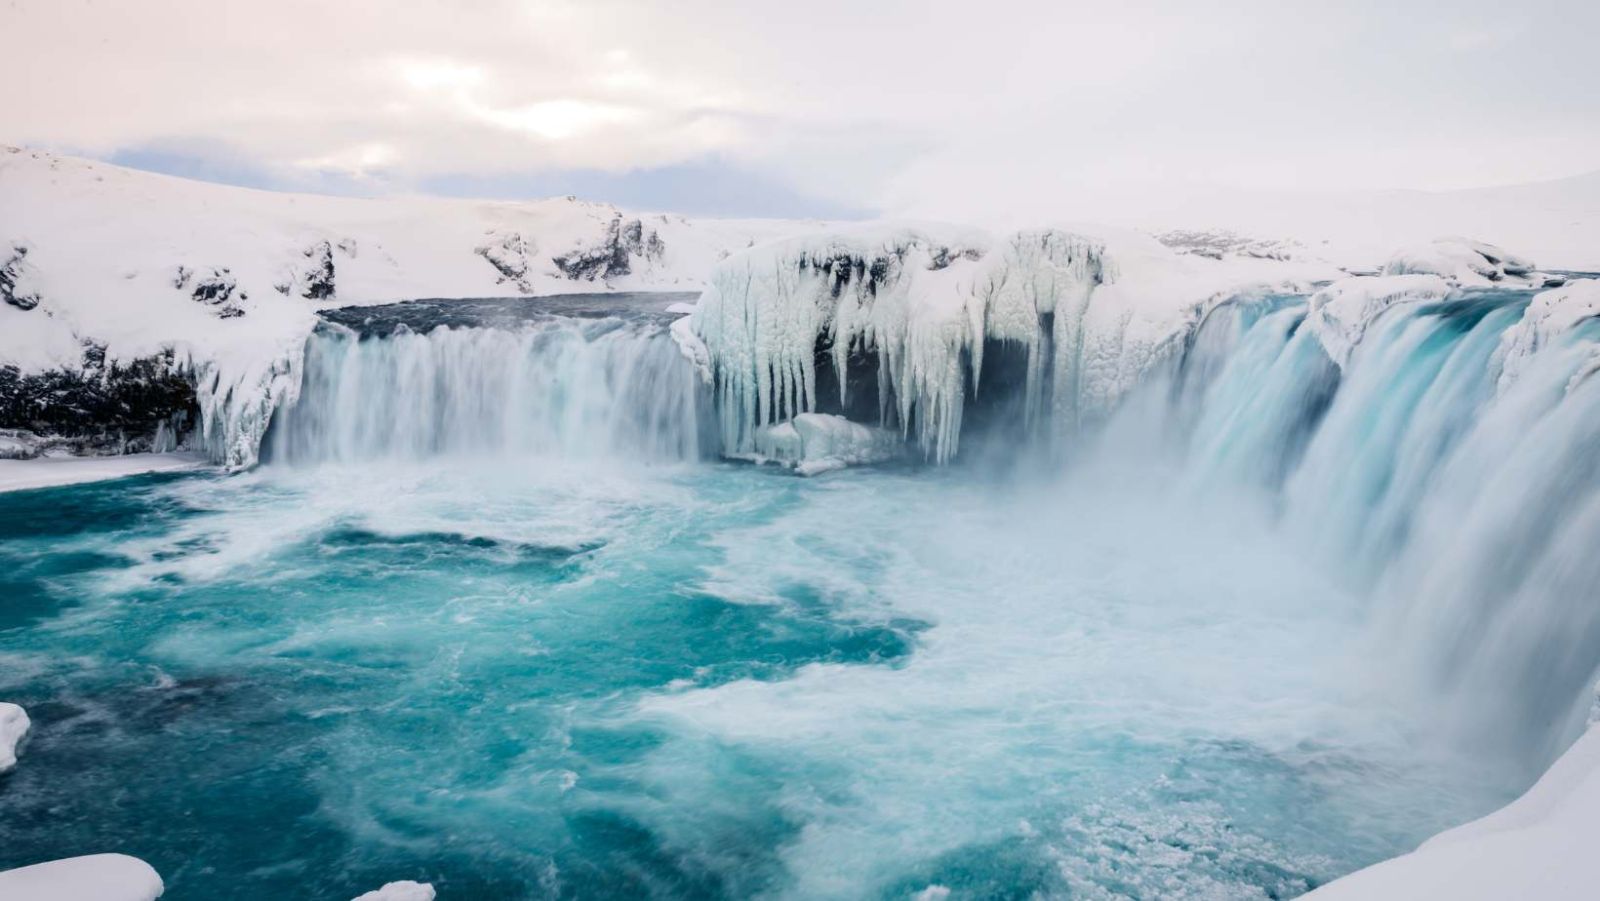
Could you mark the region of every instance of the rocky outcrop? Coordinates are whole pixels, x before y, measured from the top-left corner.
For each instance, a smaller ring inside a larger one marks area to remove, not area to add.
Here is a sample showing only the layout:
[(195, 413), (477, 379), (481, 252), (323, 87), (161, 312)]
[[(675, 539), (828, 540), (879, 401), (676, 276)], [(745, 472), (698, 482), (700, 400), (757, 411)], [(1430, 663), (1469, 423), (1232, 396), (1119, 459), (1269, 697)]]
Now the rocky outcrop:
[[(314, 243), (301, 251), (302, 261), (292, 266), (286, 278), (274, 286), (279, 293), (286, 295), (294, 295), (317, 301), (330, 299), (334, 296), (336, 271), (333, 256), (333, 246), (327, 239)], [(352, 242), (350, 251), (345, 251), (353, 255), (354, 246)], [(341, 241), (340, 246), (343, 251), (345, 242)]]
[(647, 262), (659, 262), (664, 255), (665, 244), (654, 229), (646, 229), (641, 218), (624, 220), (619, 213), (608, 224), (606, 236), (599, 245), (583, 248), (552, 258), (555, 264), (570, 280), (603, 280), (630, 274), (635, 259)]
[(25, 244), (13, 244), (4, 262), (0, 262), (0, 301), (23, 310), (31, 310), (38, 306), (40, 299), (37, 293), (28, 290), (18, 283), (23, 280), (27, 265), (26, 258), (29, 251)]
[(485, 259), (498, 272), (497, 283), (514, 285), (519, 293), (528, 294), (535, 293), (528, 281), (529, 259), (537, 253), (535, 241), (517, 232), (503, 233), (493, 232), (488, 242), (475, 248), (474, 252)]
[(244, 310), (234, 302), (248, 300), (248, 293), (238, 289), (237, 280), (227, 267), (211, 268), (208, 274), (202, 275), (185, 266), (179, 265), (173, 281), (174, 287), (188, 292), (195, 302), (216, 307), (219, 318), (232, 318), (244, 315)]
[(64, 446), (80, 453), (121, 453), (173, 449), (196, 419), (197, 402), (193, 386), (171, 352), (133, 360), (129, 364), (107, 363), (104, 346), (86, 345), (81, 368), (62, 368), (24, 375), (15, 366), (0, 367), (0, 430), (6, 430), (16, 456), (30, 456), (47, 449)]

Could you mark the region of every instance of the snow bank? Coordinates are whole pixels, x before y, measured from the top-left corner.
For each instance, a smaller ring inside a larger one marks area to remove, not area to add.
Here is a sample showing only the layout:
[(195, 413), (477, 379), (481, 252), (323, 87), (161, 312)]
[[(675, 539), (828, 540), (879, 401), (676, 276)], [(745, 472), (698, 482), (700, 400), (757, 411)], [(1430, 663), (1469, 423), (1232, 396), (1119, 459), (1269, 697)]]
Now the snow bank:
[(0, 774), (14, 767), (17, 762), (17, 748), (31, 727), (31, 722), (22, 706), (10, 703), (0, 702)]
[(1439, 275), (1414, 274), (1345, 278), (1330, 285), (1311, 296), (1306, 325), (1319, 340), (1333, 361), (1342, 368), (1372, 322), (1389, 309), (1399, 305), (1442, 301), (1452, 293), (1452, 286)]
[(1459, 286), (1478, 287), (1511, 284), (1543, 284), (1543, 278), (1536, 275), (1533, 262), (1491, 244), (1460, 237), (1438, 238), (1427, 244), (1408, 247), (1394, 254), (1384, 265), (1382, 275), (1422, 274), (1439, 276)]
[[(1503, 335), (1495, 358), (1501, 369), (1497, 387), (1503, 393), (1521, 374), (1535, 355), (1542, 349), (1552, 344), (1580, 323), (1600, 317), (1600, 279), (1583, 279), (1536, 295), (1520, 321)], [(1574, 382), (1594, 372), (1596, 366), (1582, 368)], [(1600, 355), (1596, 355), (1595, 364), (1600, 365)]]
[[(690, 322), (714, 371), (725, 452), (751, 454), (760, 429), (834, 402), (846, 409), (852, 392), (864, 389), (847, 378), (852, 358), (875, 357), (881, 425), (907, 433), (929, 458), (943, 463), (956, 453), (966, 395), (981, 389), (985, 341), (1011, 342), (1026, 352), (1027, 416), (1067, 430), (1108, 413), (1151, 367), (1177, 352), (1209, 307), (1240, 293), (1300, 289), (1338, 274), (1327, 265), (1260, 258), (1213, 259), (1177, 253), (1142, 235), (1098, 229), (1043, 228), (1016, 232), (998, 240), (982, 232), (952, 227), (881, 224), (764, 245), (737, 254), (716, 268)], [(838, 398), (818, 397), (819, 351), (835, 376)]]
[(1583, 899), (1595, 897), (1595, 876), (1591, 862), (1595, 838), (1600, 832), (1600, 731), (1592, 727), (1522, 797), (1486, 817), (1435, 836), (1412, 853), (1383, 862), (1340, 879), (1303, 897), (1317, 901), (1412, 901), (1416, 899), (1450, 899), (1454, 901), (1499, 901), (1512, 898)]
[(192, 470), (207, 466), (207, 458), (199, 454), (178, 452), (161, 454), (147, 453), (97, 457), (47, 456), (24, 460), (0, 459), (0, 492), (50, 487), (113, 479), (148, 473)]
[(899, 455), (904, 447), (899, 434), (853, 422), (839, 416), (827, 414), (803, 413), (788, 421), (762, 427), (754, 434), (755, 453), (749, 458), (757, 462), (774, 462), (790, 467), (800, 474), (808, 476), (856, 465), (865, 465), (887, 461)]
[(431, 884), (406, 880), (388, 883), (376, 890), (364, 893), (351, 901), (434, 901), (436, 894)]
[(164, 884), (154, 869), (142, 860), (122, 854), (98, 854), (52, 861), (0, 872), (0, 898), (18, 901), (153, 901), (164, 893)]
[(751, 244), (819, 227), (821, 223), (750, 220), (690, 220), (678, 216), (633, 213), (569, 198), (517, 203), (405, 198), (375, 200), (273, 193), (184, 180), (38, 151), (0, 146), (0, 363), (26, 374), (82, 367), (86, 344), (104, 347), (108, 362), (125, 362), (171, 351), (197, 382), (205, 448), (216, 461), (234, 467), (250, 466), (272, 409), (292, 397), (302, 348), (320, 308), (436, 297), (481, 297), (632, 290), (697, 290), (718, 260)]

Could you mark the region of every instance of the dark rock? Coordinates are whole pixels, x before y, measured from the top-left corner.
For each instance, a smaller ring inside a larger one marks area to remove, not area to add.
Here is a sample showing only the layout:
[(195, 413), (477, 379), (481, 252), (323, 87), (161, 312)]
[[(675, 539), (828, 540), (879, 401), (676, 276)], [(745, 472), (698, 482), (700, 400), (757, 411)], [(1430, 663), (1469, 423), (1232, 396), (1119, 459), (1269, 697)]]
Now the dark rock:
[(332, 297), (335, 292), (335, 271), (331, 244), (327, 241), (321, 241), (304, 250), (303, 254), (310, 262), (310, 267), (302, 273), (302, 285), (301, 296), (314, 300), (323, 300)]
[(519, 233), (496, 234), (491, 242), (476, 248), (474, 252), (482, 257), (494, 267), (499, 274), (497, 283), (514, 285), (522, 293), (532, 293), (532, 288), (527, 279), (529, 257), (536, 253), (536, 244)]
[(62, 368), (24, 376), (16, 366), (0, 366), (0, 429), (24, 430), (49, 441), (65, 442), (78, 451), (123, 453), (152, 449), (162, 430), (181, 432), (198, 419), (198, 405), (191, 380), (170, 351), (122, 364), (106, 361), (104, 346), (86, 343), (81, 368)]
[(17, 287), (26, 266), (27, 246), (20, 244), (14, 244), (11, 249), (11, 253), (0, 266), (0, 300), (22, 310), (31, 310), (38, 306), (40, 298), (37, 294)]
[(619, 213), (608, 223), (606, 236), (600, 244), (590, 248), (576, 250), (554, 258), (555, 265), (571, 280), (603, 280), (630, 274), (634, 258), (650, 261), (660, 261), (665, 251), (665, 243), (653, 229), (647, 232), (639, 219), (623, 220)]

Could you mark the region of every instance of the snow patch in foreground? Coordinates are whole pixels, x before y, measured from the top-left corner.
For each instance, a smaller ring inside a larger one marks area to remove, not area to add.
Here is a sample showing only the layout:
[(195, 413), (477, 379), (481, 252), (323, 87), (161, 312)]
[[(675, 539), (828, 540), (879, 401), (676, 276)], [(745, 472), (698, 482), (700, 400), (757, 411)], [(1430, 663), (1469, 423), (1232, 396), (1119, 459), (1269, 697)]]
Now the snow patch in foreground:
[(810, 476), (851, 466), (883, 462), (898, 456), (903, 446), (903, 440), (897, 433), (856, 423), (837, 415), (808, 413), (795, 416), (792, 420), (762, 427), (754, 435), (755, 453), (749, 458), (757, 462), (774, 462), (787, 466), (802, 475)]
[(434, 901), (436, 894), (431, 884), (406, 880), (388, 883), (376, 890), (365, 893), (352, 900), (354, 901)]
[(1494, 813), (1431, 838), (1413, 852), (1353, 873), (1305, 896), (1316, 901), (1406, 901), (1410, 899), (1447, 898), (1457, 901), (1495, 901), (1512, 898), (1566, 899), (1594, 898), (1594, 874), (1591, 859), (1595, 836), (1600, 834), (1600, 731), (1592, 727), (1523, 796)]
[(153, 901), (164, 893), (163, 880), (150, 865), (134, 857), (111, 853), (62, 859), (0, 872), (0, 898), (33, 901)]
[(206, 467), (208, 461), (202, 454), (177, 452), (160, 454), (135, 454), (99, 457), (46, 456), (27, 460), (0, 459), (0, 492), (44, 488), (120, 478), (148, 473), (186, 471)]
[(0, 773), (4, 773), (15, 766), (17, 762), (17, 747), (30, 729), (31, 721), (22, 707), (16, 704), (0, 702)]

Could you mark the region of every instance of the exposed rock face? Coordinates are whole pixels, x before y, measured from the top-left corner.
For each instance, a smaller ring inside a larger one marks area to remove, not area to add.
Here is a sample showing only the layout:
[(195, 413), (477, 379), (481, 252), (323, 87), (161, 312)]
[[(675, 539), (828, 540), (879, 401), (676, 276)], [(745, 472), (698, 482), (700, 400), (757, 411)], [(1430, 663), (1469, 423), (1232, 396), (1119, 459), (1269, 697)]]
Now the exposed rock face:
[[(335, 295), (335, 267), (333, 257), (333, 247), (327, 240), (314, 243), (300, 252), (305, 261), (291, 268), (288, 278), (274, 287), (284, 295), (294, 294), (311, 300), (327, 300)], [(353, 242), (348, 252), (353, 255)], [(342, 251), (345, 242), (340, 241)]]
[(20, 446), (39, 450), (65, 445), (81, 452), (118, 453), (170, 448), (196, 418), (197, 403), (193, 386), (170, 352), (136, 360), (125, 366), (107, 363), (103, 346), (86, 345), (81, 369), (58, 369), (25, 376), (12, 366), (0, 367), (0, 429), (10, 430)]
[(578, 249), (552, 259), (555, 264), (570, 280), (604, 280), (631, 273), (634, 257), (649, 262), (660, 262), (665, 250), (665, 244), (654, 229), (646, 230), (641, 219), (624, 220), (619, 213), (608, 225), (607, 234), (601, 244), (587, 249)]
[(1296, 242), (1270, 239), (1256, 239), (1225, 230), (1201, 230), (1182, 229), (1168, 231), (1155, 236), (1160, 243), (1180, 253), (1221, 260), (1231, 256), (1285, 261), (1295, 259), (1300, 249)]
[(174, 278), (174, 287), (188, 291), (195, 302), (218, 307), (217, 315), (221, 318), (232, 318), (244, 315), (244, 310), (235, 305), (234, 300), (243, 301), (249, 298), (247, 293), (238, 290), (237, 281), (228, 268), (212, 268), (208, 274), (201, 276), (195, 271), (180, 265)]
[(9, 255), (0, 264), (0, 299), (10, 305), (23, 310), (31, 310), (38, 306), (40, 299), (38, 295), (19, 286), (19, 281), (23, 278), (28, 250), (26, 245), (16, 244), (11, 247)]
[(505, 233), (491, 233), (490, 242), (475, 248), (475, 252), (492, 265), (499, 274), (497, 283), (514, 285), (520, 293), (531, 294), (533, 289), (528, 282), (529, 258), (538, 252), (534, 241), (517, 232)]

